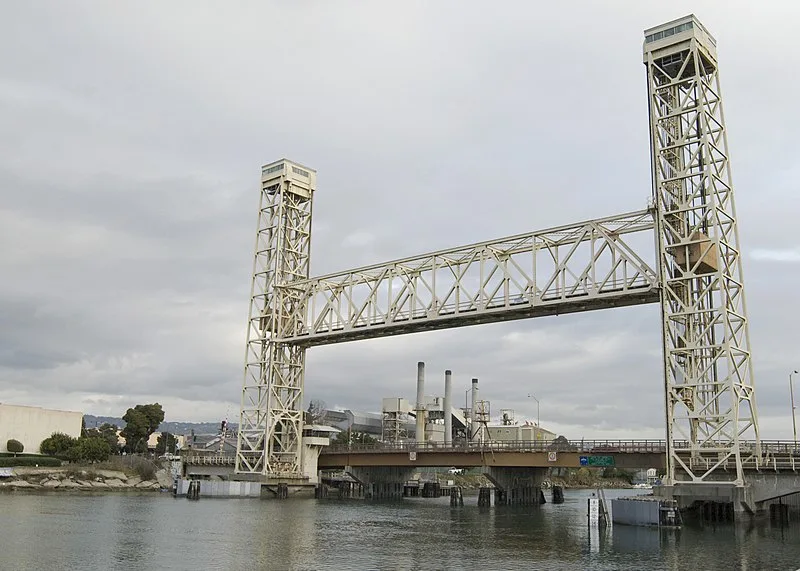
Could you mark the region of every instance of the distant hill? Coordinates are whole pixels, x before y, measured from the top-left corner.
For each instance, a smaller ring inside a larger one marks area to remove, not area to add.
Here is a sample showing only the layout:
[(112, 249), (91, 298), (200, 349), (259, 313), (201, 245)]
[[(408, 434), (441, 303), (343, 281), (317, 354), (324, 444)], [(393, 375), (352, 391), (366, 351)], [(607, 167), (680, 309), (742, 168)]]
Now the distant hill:
[[(183, 435), (191, 434), (192, 430), (197, 434), (217, 434), (220, 429), (220, 423), (214, 422), (197, 423), (172, 421), (174, 422), (163, 422), (159, 427), (158, 432), (168, 432), (172, 434)], [(86, 428), (91, 428), (107, 423), (114, 425), (123, 429), (126, 423), (120, 418), (114, 417), (87, 415), (83, 417)], [(229, 424), (229, 428), (235, 429), (237, 425)]]

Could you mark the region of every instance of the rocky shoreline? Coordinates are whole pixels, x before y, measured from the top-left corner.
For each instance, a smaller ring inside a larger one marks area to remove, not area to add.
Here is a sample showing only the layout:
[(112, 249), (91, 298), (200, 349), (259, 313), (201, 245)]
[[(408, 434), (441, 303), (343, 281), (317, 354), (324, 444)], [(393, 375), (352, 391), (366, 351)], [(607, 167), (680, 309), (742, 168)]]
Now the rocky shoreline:
[(129, 491), (142, 492), (159, 491), (163, 489), (170, 490), (172, 486), (172, 479), (166, 470), (158, 470), (155, 475), (155, 479), (143, 479), (137, 475), (129, 475), (121, 471), (111, 470), (74, 469), (54, 468), (13, 468), (10, 476), (0, 478), (0, 491), (81, 491), (104, 492), (124, 492)]

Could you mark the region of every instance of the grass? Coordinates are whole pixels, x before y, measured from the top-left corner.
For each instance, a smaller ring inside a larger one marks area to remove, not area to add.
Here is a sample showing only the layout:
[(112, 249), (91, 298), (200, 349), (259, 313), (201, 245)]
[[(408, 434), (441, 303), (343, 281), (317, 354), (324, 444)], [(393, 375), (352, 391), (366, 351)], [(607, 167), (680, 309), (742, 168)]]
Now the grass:
[(112, 470), (121, 471), (129, 475), (137, 475), (143, 480), (154, 480), (160, 466), (152, 460), (139, 456), (131, 455), (125, 456), (111, 456), (107, 461), (91, 466), (96, 470)]
[(138, 476), (143, 480), (156, 480), (155, 474), (159, 467), (153, 461), (137, 456), (111, 456), (107, 461), (87, 465), (75, 464), (71, 464), (67, 466), (65, 471), (69, 474), (76, 477), (88, 479), (93, 479), (98, 477), (100, 471), (113, 471), (122, 472), (129, 476)]

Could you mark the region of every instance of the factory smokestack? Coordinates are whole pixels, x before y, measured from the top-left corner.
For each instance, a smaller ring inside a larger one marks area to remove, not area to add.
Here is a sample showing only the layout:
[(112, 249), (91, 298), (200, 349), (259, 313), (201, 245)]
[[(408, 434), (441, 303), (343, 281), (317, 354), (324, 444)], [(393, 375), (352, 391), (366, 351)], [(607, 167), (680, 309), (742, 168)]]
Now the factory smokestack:
[(445, 446), (452, 446), (452, 403), (451, 399), (452, 379), (452, 374), (450, 370), (445, 370), (445, 376), (444, 399), (443, 405), (444, 411), (444, 440)]
[(418, 362), (417, 381), (416, 415), (416, 434), (415, 438), (417, 443), (424, 443), (425, 439), (425, 416), (424, 393), (425, 369), (425, 362)]

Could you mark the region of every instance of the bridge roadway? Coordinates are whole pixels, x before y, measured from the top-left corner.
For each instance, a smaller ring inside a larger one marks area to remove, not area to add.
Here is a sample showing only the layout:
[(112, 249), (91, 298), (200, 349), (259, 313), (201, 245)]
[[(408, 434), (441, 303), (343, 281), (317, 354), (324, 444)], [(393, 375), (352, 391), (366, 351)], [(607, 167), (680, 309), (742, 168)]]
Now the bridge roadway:
[[(516, 503), (537, 503), (541, 484), (549, 468), (610, 467), (628, 470), (656, 468), (661, 474), (665, 466), (666, 441), (662, 440), (564, 440), (560, 441), (524, 441), (464, 443), (449, 447), (411, 442), (399, 444), (384, 443), (327, 446), (318, 458), (318, 470), (344, 469), (367, 490), (371, 498), (401, 498), (404, 483), (409, 480), (416, 469), (424, 467), (479, 467), (509, 502)], [(800, 446), (794, 441), (767, 441), (761, 440), (762, 455), (757, 464), (753, 453), (755, 442), (741, 441), (746, 482), (745, 488), (737, 488), (724, 481), (708, 481), (700, 489), (696, 486), (662, 486), (655, 490), (657, 495), (678, 500), (680, 508), (690, 507), (697, 501), (717, 503), (733, 503), (734, 511), (754, 513), (765, 510), (766, 502), (800, 492)], [(186, 450), (181, 453), (184, 477), (220, 476), (223, 480), (240, 480), (233, 472), (235, 461), (233, 456), (197, 450)], [(675, 442), (683, 460), (699, 470), (737, 470), (732, 459), (719, 463), (719, 450), (707, 449), (690, 460), (687, 442)]]
[[(602, 462), (611, 457), (609, 466), (627, 469), (655, 468), (663, 470), (666, 445), (665, 440), (577, 440), (556, 442), (550, 441), (514, 441), (459, 444), (449, 447), (411, 442), (395, 444), (384, 443), (335, 445), (324, 448), (319, 457), (318, 469), (340, 469), (347, 466), (360, 467), (477, 467), (481, 466), (516, 467), (603, 467)], [(753, 457), (744, 463), (749, 472), (800, 472), (800, 443), (792, 441), (761, 440), (763, 459), (756, 467)], [(188, 449), (182, 453), (182, 460), (186, 465), (233, 466), (236, 459), (232, 456), (202, 453)], [(743, 450), (754, 449), (754, 442), (742, 441)], [(706, 457), (699, 460), (711, 464), (712, 459)], [(685, 447), (688, 443), (676, 442), (678, 448)], [(586, 457), (586, 465), (580, 461)]]
[[(560, 442), (540, 441), (474, 442), (447, 447), (426, 443), (386, 443), (335, 445), (322, 450), (318, 462), (319, 470), (349, 467), (476, 467), (480, 466), (545, 468), (550, 467), (578, 468), (583, 466), (594, 467), (614, 467), (624, 469), (638, 469), (655, 468), (662, 471), (665, 466), (666, 440), (581, 440)], [(763, 459), (757, 466), (753, 457), (744, 463), (747, 471), (800, 471), (800, 446), (793, 441), (761, 440)], [(711, 466), (716, 462), (711, 454), (695, 459), (695, 463), (704, 462)], [(755, 449), (755, 442), (742, 441), (742, 450)], [(689, 444), (677, 442), (677, 449), (686, 448)], [(735, 468), (731, 461), (731, 470)]]
[(604, 440), (553, 443), (552, 441), (534, 441), (474, 442), (458, 444), (448, 447), (427, 443), (387, 443), (335, 445), (323, 450), (318, 461), (318, 469), (326, 469), (350, 467), (449, 467), (464, 468), (481, 466), (546, 468), (551, 467), (576, 468), (583, 466), (602, 467), (616, 467), (625, 469), (652, 468), (663, 469), (665, 465), (665, 441), (641, 440)]

